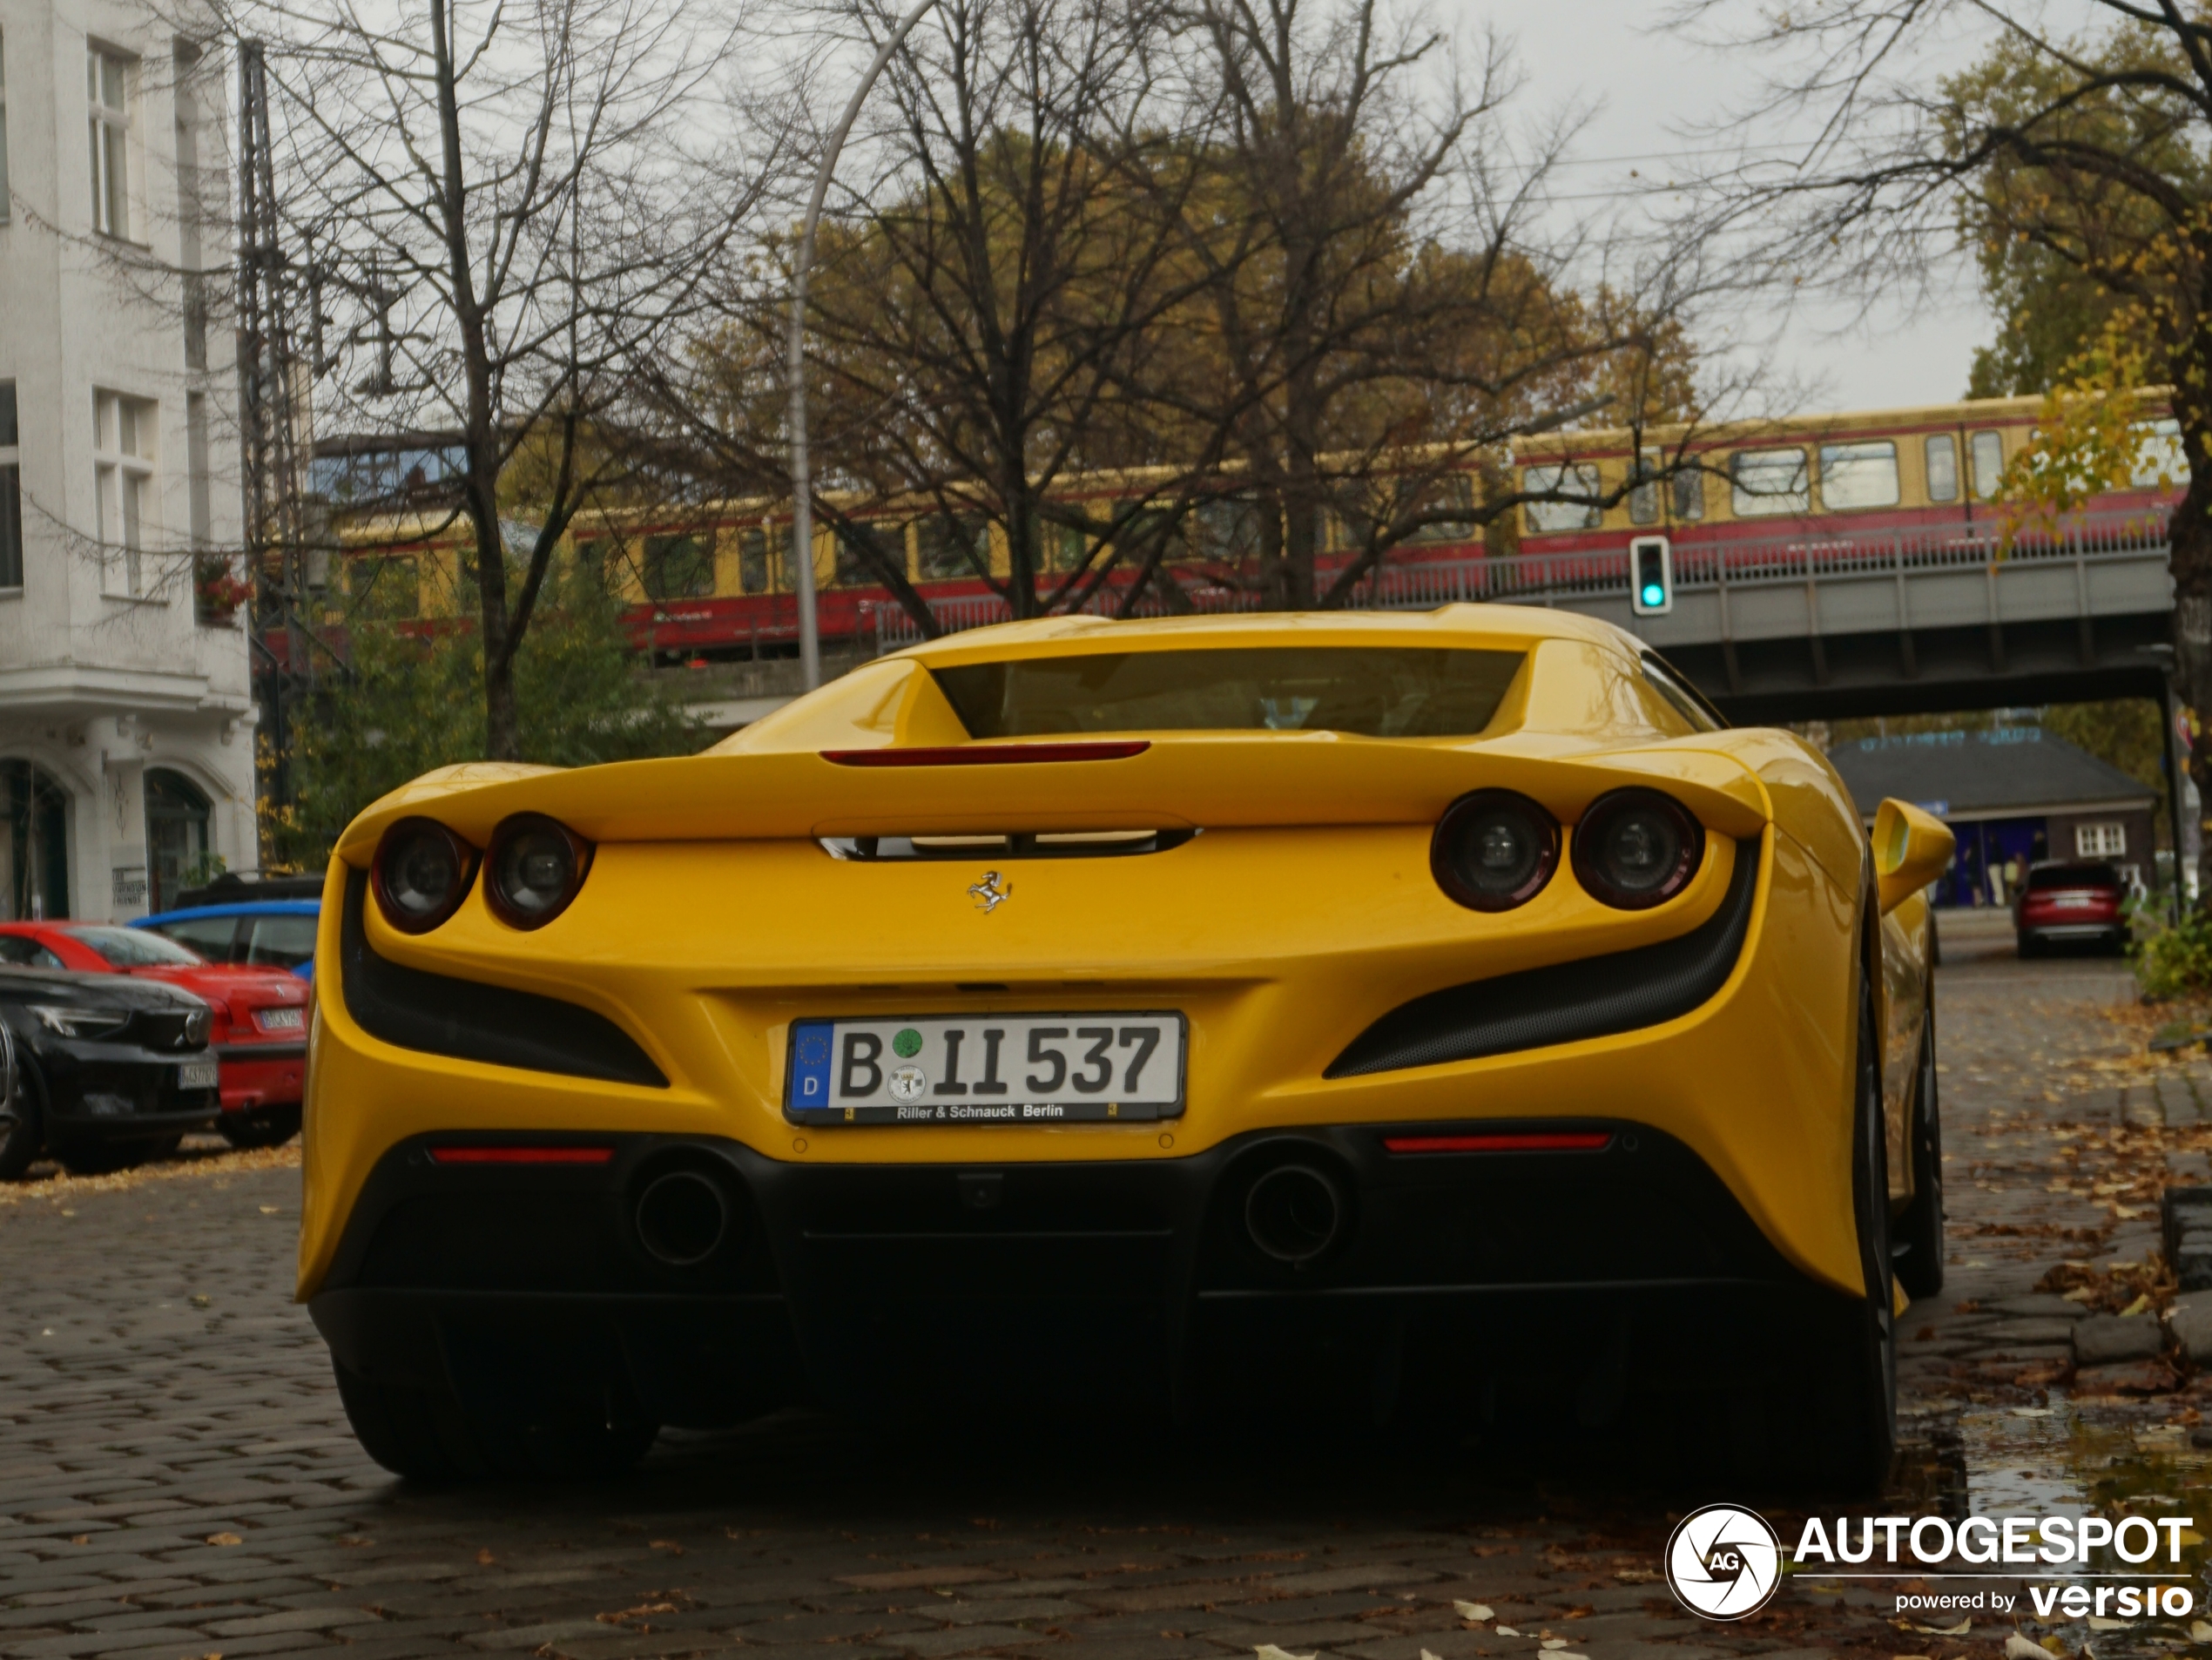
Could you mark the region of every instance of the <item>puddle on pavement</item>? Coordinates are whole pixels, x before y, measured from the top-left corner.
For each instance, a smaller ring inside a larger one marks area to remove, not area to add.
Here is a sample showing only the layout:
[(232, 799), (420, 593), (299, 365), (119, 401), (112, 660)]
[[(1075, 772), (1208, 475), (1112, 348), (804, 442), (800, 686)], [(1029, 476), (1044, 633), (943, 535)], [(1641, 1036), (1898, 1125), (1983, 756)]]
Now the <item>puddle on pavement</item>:
[[(2070, 1400), (2055, 1389), (2044, 1407), (1973, 1406), (1934, 1410), (1903, 1418), (1898, 1474), (1884, 1506), (1885, 1512), (1966, 1515), (2119, 1514), (2189, 1516), (2197, 1533), (2212, 1539), (2212, 1450), (2192, 1446), (2189, 1426), (2168, 1420), (2175, 1406), (2101, 1400)], [(2055, 1634), (2070, 1656), (2087, 1652), (2092, 1660), (2120, 1660), (2187, 1650), (2212, 1653), (2212, 1641), (2191, 1641), (2192, 1623), (2212, 1621), (2207, 1604), (2206, 1545), (2201, 1541), (2185, 1544), (2182, 1572), (2194, 1601), (2190, 1616), (2134, 1620), (2117, 1629), (2093, 1630), (2086, 1620), (2038, 1619), (2025, 1596), (2011, 1618), (2032, 1641)], [(2073, 1572), (2120, 1572), (2130, 1567), (2106, 1548)], [(1973, 1636), (2002, 1642), (2004, 1616), (1976, 1617)], [(2065, 1583), (2066, 1568), (2052, 1567), (2035, 1584)], [(1966, 1589), (1965, 1582), (1930, 1581), (1931, 1589)]]

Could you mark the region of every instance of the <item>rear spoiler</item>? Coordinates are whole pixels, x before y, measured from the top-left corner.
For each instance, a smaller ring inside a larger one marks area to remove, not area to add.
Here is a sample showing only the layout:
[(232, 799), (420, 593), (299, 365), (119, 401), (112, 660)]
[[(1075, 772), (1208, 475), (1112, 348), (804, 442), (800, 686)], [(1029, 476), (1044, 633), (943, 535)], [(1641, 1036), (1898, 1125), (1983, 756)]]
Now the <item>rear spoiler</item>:
[(1109, 749), (1116, 752), (1025, 758), (1023, 764), (965, 764), (956, 753), (1022, 748), (1022, 743), (936, 746), (921, 765), (853, 764), (851, 751), (715, 752), (688, 758), (617, 763), (566, 772), (458, 768), (420, 780), (373, 805), (347, 830), (336, 852), (352, 865), (365, 865), (385, 827), (402, 816), (429, 814), (481, 847), (497, 822), (517, 811), (544, 813), (596, 842), (807, 839), (816, 837), (1434, 823), (1452, 800), (1474, 788), (1501, 787), (1524, 793), (1569, 823), (1602, 793), (1630, 785), (1660, 788), (1676, 797), (1712, 830), (1738, 838), (1759, 833), (1770, 817), (1764, 786), (1713, 735), (1561, 754), (1571, 740), (1533, 733), (1461, 742), (1372, 739), (1326, 732), (1242, 732), (1162, 734), (1143, 741), (1026, 746), (1037, 750)]

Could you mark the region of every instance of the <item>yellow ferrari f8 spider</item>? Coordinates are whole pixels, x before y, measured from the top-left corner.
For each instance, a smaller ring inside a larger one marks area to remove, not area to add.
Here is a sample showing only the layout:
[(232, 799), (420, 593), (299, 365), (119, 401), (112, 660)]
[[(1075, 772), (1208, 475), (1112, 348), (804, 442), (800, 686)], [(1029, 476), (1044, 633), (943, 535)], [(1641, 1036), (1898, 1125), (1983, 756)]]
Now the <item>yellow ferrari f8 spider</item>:
[(1108, 1414), (1151, 1423), (1488, 1424), (1539, 1412), (1596, 1427), (1646, 1398), (1769, 1392), (1815, 1480), (1876, 1482), (1893, 1450), (1895, 1299), (1940, 1285), (1942, 1214), (1925, 887), (1950, 859), (1949, 832), (1906, 805), (1885, 803), (1871, 835), (1823, 756), (1786, 732), (1733, 729), (1632, 637), (1602, 624), (1531, 609), (1456, 605), (1428, 615), (1298, 615), (1115, 623), (1079, 617), (983, 629), (873, 662), (696, 757), (567, 770), (475, 764), (435, 773), (375, 803), (342, 837), (327, 874), (309, 1074), (299, 1290), (329, 1345), (350, 1420), (380, 1463), (425, 1480), (606, 1468), (637, 1456), (663, 1426), (720, 1426), (794, 1403), (866, 1413)]

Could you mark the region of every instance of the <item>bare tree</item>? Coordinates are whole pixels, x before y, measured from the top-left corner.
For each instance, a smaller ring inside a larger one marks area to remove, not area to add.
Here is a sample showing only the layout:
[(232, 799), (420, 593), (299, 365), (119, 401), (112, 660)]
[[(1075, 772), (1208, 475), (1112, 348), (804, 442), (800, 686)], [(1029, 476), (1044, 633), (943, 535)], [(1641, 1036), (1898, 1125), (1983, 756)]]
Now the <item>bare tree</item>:
[(766, 169), (730, 165), (722, 64), (734, 60), (735, 20), (705, 0), (345, 0), (298, 9), (280, 0), (234, 0), (227, 21), (239, 36), (261, 39), (267, 65), (277, 196), (314, 314), (294, 324), (314, 341), (318, 425), (365, 433), (448, 435), (461, 459), (451, 496), (477, 596), (489, 754), (520, 759), (513, 667), (556, 551), (579, 509), (627, 475), (632, 462), (620, 442), (640, 365), (681, 346), (745, 228)]
[[(870, 161), (828, 227), (811, 293), (809, 338), (826, 422), (825, 452), (846, 500), (825, 502), (825, 516), (856, 551), (903, 590), (904, 550), (878, 546), (865, 507), (891, 502), (922, 510), (927, 572), (988, 581), (1022, 617), (1062, 604), (1098, 553), (1137, 519), (1139, 503), (1125, 498), (1103, 522), (1065, 497), (1070, 476), (1106, 462), (1105, 435), (1131, 425), (1123, 401), (1132, 354), (1171, 307), (1197, 291), (1197, 273), (1176, 265), (1177, 210), (1199, 174), (1190, 110), (1164, 101), (1159, 58), (1167, 17), (1154, 0), (948, 0), (893, 60), (862, 153)], [(847, 0), (840, 26), (881, 27), (869, 0)], [(995, 576), (989, 557), (992, 526), (1006, 550), (1006, 577)]]
[[(1501, 118), (1516, 84), (1503, 49), (1487, 42), (1469, 85), (1453, 36), (1378, 0), (1197, 0), (1177, 14), (1186, 102), (1213, 115), (1193, 145), (1200, 177), (1174, 201), (1177, 266), (1202, 278), (1193, 299), (1169, 312), (1143, 368), (1144, 397), (1187, 454), (1221, 455), (1214, 490), (1177, 548), (1156, 547), (1137, 576), (1175, 605), (1170, 559), (1205, 580), (1254, 588), (1265, 606), (1341, 605), (1393, 548), (1427, 534), (1457, 538), (1509, 515), (1523, 500), (1498, 475), (1478, 496), (1468, 482), (1518, 435), (1566, 424), (1625, 400), (1615, 421), (1679, 417), (1691, 402), (1682, 261), (1665, 251), (1628, 264), (1577, 229), (1541, 224), (1546, 181), (1572, 125), (1541, 134), (1528, 155), (1514, 154)], [(1319, 561), (1332, 540), (1343, 557), (1324, 585)]]
[[(1735, 134), (1803, 132), (1802, 144), (1754, 152), (1711, 183), (1710, 233), (1756, 235), (1777, 272), (1865, 307), (1882, 298), (1918, 300), (1962, 253), (1979, 256), (1993, 294), (2040, 313), (2006, 317), (2062, 375), (2130, 399), (2141, 378), (2168, 384), (2190, 479), (2169, 520), (2178, 680), (2189, 704), (2212, 709), (2212, 25), (2201, 9), (2166, 0), (2090, 0), (2063, 14), (2027, 0), (1847, 0), (1738, 17), (1726, 0), (1689, 0), (1674, 17), (1770, 56), (1775, 64), (1756, 100), (1739, 113)], [(1963, 35), (1982, 44), (1979, 60), (1946, 73), (1935, 66)], [(2212, 791), (2212, 732), (2199, 737), (2190, 764), (2201, 787)]]

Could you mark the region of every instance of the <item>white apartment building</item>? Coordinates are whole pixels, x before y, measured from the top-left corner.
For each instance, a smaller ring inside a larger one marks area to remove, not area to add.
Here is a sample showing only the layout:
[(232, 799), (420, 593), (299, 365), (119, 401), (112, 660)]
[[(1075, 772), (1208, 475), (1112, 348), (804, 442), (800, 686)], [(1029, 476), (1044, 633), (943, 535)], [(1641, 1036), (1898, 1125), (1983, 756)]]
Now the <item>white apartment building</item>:
[(177, 36), (179, 10), (124, 0), (0, 0), (0, 920), (39, 915), (122, 921), (157, 906), (219, 860), (237, 869), (256, 865), (253, 713), (244, 617), (233, 586), (240, 537), (234, 341), (226, 304), (227, 139), (221, 57)]

